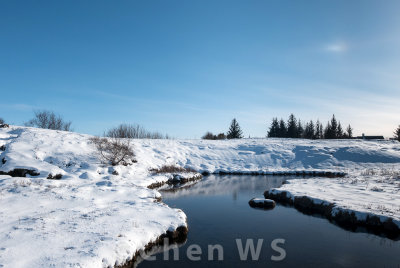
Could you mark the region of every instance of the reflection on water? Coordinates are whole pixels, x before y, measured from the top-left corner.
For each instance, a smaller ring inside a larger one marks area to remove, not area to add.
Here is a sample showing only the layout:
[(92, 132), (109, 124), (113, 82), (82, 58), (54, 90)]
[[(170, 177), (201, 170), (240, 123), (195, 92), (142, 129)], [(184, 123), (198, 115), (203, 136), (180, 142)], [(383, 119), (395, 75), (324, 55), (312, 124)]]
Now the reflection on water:
[(212, 175), (204, 178), (203, 180), (184, 185), (180, 187), (171, 186), (171, 187), (160, 190), (164, 199), (169, 199), (180, 198), (186, 196), (193, 196), (218, 195), (222, 193), (231, 194), (234, 200), (237, 199), (238, 194), (249, 194), (256, 193), (261, 197), (264, 191), (265, 190), (279, 187), (288, 179), (296, 179), (300, 177), (292, 176), (239, 176), (230, 176), (226, 175), (222, 176), (216, 176)]
[[(187, 242), (179, 248), (179, 260), (175, 262), (171, 249), (169, 260), (164, 260), (165, 253), (155, 253), (156, 261), (143, 261), (138, 267), (277, 267), (296, 267), (300, 266), (337, 267), (400, 267), (400, 241), (394, 241), (371, 234), (350, 232), (330, 223), (326, 219), (305, 215), (292, 208), (278, 205), (275, 209), (268, 211), (253, 209), (247, 204), (252, 197), (261, 197), (263, 192), (269, 188), (278, 187), (287, 179), (296, 179), (296, 177), (272, 176), (238, 176), (209, 176), (196, 183), (186, 185), (180, 190), (172, 188), (162, 191), (163, 201), (170, 206), (182, 209), (188, 216), (189, 233)], [(246, 239), (254, 239), (256, 247), (258, 239), (262, 239), (263, 242), (258, 260), (253, 262), (250, 257), (242, 262), (235, 239), (240, 239), (245, 243)], [(286, 258), (281, 262), (272, 261), (270, 257), (278, 253), (269, 246), (276, 239), (285, 239), (283, 247), (286, 253)], [(208, 261), (208, 246), (217, 244), (223, 246), (223, 261), (214, 260)], [(187, 255), (189, 247), (194, 244), (198, 245), (201, 250), (200, 259), (195, 261), (191, 260)]]

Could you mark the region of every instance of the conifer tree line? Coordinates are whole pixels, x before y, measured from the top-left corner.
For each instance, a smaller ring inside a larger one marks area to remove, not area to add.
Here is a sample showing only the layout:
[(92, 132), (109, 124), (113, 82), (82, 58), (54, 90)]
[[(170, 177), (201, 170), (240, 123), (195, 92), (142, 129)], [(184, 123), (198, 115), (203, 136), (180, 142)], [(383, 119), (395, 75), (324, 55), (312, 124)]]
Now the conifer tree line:
[(344, 139), (353, 137), (353, 129), (349, 124), (344, 130), (339, 120), (338, 121), (333, 114), (331, 121), (330, 119), (324, 128), (322, 124), (318, 119), (316, 122), (312, 121), (312, 120), (304, 124), (301, 120), (296, 118), (292, 113), (286, 122), (282, 119), (274, 118), (273, 119), (268, 131), (268, 137), (287, 138), (294, 138), (317, 139)]
[[(329, 120), (324, 128), (322, 124), (319, 120), (315, 122), (311, 120), (304, 124), (301, 120), (296, 118), (292, 113), (286, 122), (282, 119), (278, 120), (278, 117), (273, 118), (266, 137), (289, 138), (322, 139), (344, 139), (353, 138), (353, 129), (350, 124), (344, 130), (339, 120), (333, 115), (330, 121)], [(41, 111), (35, 111), (35, 117), (31, 120), (25, 123), (26, 126), (32, 126), (42, 128), (70, 131), (71, 122), (66, 122), (61, 116), (57, 116), (54, 112), (45, 110)], [(138, 125), (129, 125), (123, 124), (109, 131), (105, 135), (110, 137), (131, 138), (136, 138), (169, 139), (168, 135), (164, 136), (157, 132), (148, 132)], [(215, 140), (234, 139), (240, 139), (244, 137), (243, 132), (235, 117), (231, 122), (228, 132), (226, 133), (213, 134), (212, 132), (206, 132), (201, 139)], [(390, 139), (400, 141), (400, 124), (393, 133), (395, 135)], [(6, 126), (4, 119), (0, 117), (0, 128)]]

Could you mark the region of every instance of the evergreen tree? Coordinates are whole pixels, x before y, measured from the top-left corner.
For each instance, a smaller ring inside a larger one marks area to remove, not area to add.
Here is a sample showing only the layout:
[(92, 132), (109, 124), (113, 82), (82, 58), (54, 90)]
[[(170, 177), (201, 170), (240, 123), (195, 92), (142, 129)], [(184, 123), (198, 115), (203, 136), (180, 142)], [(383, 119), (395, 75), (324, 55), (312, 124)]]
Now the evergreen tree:
[(287, 137), (287, 129), (285, 121), (282, 119), (281, 118), (279, 122), (278, 137), (283, 138)]
[(272, 121), (268, 131), (268, 137), (304, 138), (311, 139), (335, 139), (352, 138), (353, 134), (353, 129), (349, 124), (345, 131), (342, 126), (340, 121), (337, 120), (334, 114), (327, 124), (325, 129), (318, 119), (315, 124), (312, 120), (304, 124), (300, 119), (296, 119), (296, 118), (292, 112), (286, 122), (282, 119), (278, 120), (275, 116)]
[(314, 139), (316, 138), (315, 129), (315, 125), (313, 121), (311, 120), (310, 119), (309, 125), (311, 138)]
[(297, 138), (302, 138), (304, 135), (304, 129), (300, 119), (298, 120), (297, 129)]
[(334, 137), (333, 138), (332, 128), (330, 123), (329, 120), (325, 128), (324, 133), (324, 138), (327, 139), (333, 139)]
[(312, 120), (308, 123), (306, 123), (306, 125), (304, 133), (304, 138), (309, 139), (315, 139), (316, 137), (316, 133), (314, 124)]
[(400, 124), (396, 130), (395, 130), (394, 134), (394, 138), (398, 141), (400, 142)]
[(353, 130), (350, 124), (349, 124), (346, 130), (346, 137), (348, 138), (352, 138), (353, 136)]
[(316, 128), (315, 133), (315, 138), (318, 139), (323, 139), (324, 135), (323, 136), (324, 132), (323, 127), (319, 120), (317, 120), (315, 130)]
[(268, 132), (268, 137), (279, 137), (279, 123), (277, 118), (273, 118), (271, 125)]
[(340, 139), (344, 138), (344, 134), (340, 121), (339, 121), (337, 129), (337, 135), (336, 135), (338, 139)]
[(331, 120), (331, 131), (332, 137), (333, 139), (338, 138), (338, 124), (334, 114), (333, 115), (333, 116)]
[(324, 135), (325, 139), (334, 139), (338, 138), (338, 124), (336, 119), (334, 115), (333, 116), (330, 122), (329, 121), (325, 129)]
[(243, 138), (243, 136), (242, 131), (236, 119), (234, 118), (231, 123), (229, 130), (227, 134), (227, 138), (230, 139), (238, 139)]
[(290, 138), (297, 138), (298, 133), (297, 122), (297, 121), (294, 115), (292, 113), (289, 117), (287, 125), (287, 137)]

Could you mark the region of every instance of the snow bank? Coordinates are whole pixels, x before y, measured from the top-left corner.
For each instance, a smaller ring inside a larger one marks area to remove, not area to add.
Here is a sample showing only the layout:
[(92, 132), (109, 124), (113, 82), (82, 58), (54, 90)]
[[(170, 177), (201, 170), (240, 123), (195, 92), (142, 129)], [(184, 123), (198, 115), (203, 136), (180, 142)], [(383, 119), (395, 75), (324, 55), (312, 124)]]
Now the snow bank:
[(361, 222), (367, 220), (367, 217), (378, 216), (382, 223), (391, 219), (400, 229), (400, 177), (396, 175), (390, 175), (398, 172), (390, 171), (386, 174), (366, 175), (351, 175), (344, 178), (337, 178), (333, 179), (323, 178), (313, 178), (290, 180), (279, 188), (270, 190), (266, 193), (266, 197), (270, 198), (283, 196), (282, 194), (293, 201), (297, 198), (307, 197), (314, 205), (320, 205), (331, 206), (330, 210), (331, 216), (335, 216), (336, 214), (345, 212), (350, 214), (354, 213), (354, 217)]
[[(90, 136), (74, 133), (13, 126), (0, 130), (0, 147), (4, 145), (6, 151), (0, 151), (0, 171), (4, 173), (17, 169), (30, 169), (40, 174), (34, 177), (28, 175), (24, 178), (0, 175), (0, 264), (6, 267), (65, 267), (104, 267), (125, 262), (144, 246), (169, 230), (174, 230), (180, 226), (186, 226), (186, 215), (181, 211), (155, 201), (161, 197), (158, 191), (149, 189), (149, 185), (166, 182), (171, 178), (167, 175), (150, 175), (148, 169), (169, 165), (190, 167), (201, 172), (218, 173), (234, 172), (270, 174), (274, 173), (327, 171), (347, 173), (354, 176), (367, 168), (395, 168), (400, 162), (400, 148), (397, 142), (385, 141), (337, 140), (331, 141), (317, 141), (282, 139), (250, 139), (223, 141), (185, 140), (135, 140), (133, 144), (138, 162), (130, 166), (107, 167), (101, 164), (94, 147), (89, 140)], [(337, 193), (343, 193), (343, 203), (353, 208), (353, 203), (360, 202), (359, 209), (364, 197), (364, 204), (372, 203), (372, 208), (379, 205), (372, 200), (379, 197), (386, 207), (396, 207), (395, 194), (380, 184), (372, 191), (346, 191), (349, 186), (336, 179), (325, 180), (311, 179), (283, 186), (288, 190), (301, 189), (323, 200), (327, 198), (338, 199)], [(50, 175), (62, 175), (61, 181), (45, 179)], [(318, 189), (324, 189), (326, 194), (317, 193)], [(354, 193), (361, 196), (348, 199)], [(398, 215), (399, 211), (391, 210)]]
[[(101, 165), (92, 146), (88, 140), (89, 136), (73, 133), (26, 128), (13, 127), (0, 130), (0, 146), (5, 144), (6, 150), (1, 152), (0, 159), (4, 158), (6, 162), (0, 166), (0, 170), (7, 171), (17, 168), (36, 169), (40, 176), (23, 178), (0, 175), (0, 267), (112, 267), (116, 264), (121, 264), (132, 258), (136, 252), (168, 231), (174, 231), (181, 226), (186, 226), (186, 216), (180, 209), (174, 209), (155, 201), (161, 197), (158, 192), (142, 186), (144, 181), (152, 181), (145, 170), (134, 167), (116, 167), (120, 175), (112, 175), (114, 169)], [(47, 180), (48, 174), (63, 174), (62, 180)]]

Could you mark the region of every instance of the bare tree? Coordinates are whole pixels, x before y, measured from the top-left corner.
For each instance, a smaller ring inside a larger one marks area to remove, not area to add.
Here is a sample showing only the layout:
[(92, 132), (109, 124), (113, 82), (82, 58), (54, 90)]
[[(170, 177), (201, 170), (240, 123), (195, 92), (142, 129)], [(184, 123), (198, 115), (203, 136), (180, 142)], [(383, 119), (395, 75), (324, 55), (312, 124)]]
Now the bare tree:
[(133, 149), (130, 143), (130, 139), (110, 138), (106, 138), (94, 137), (90, 139), (94, 144), (99, 152), (103, 162), (108, 163), (114, 166), (121, 164), (126, 166), (136, 162), (135, 157), (135, 153), (134, 155)]
[(141, 126), (137, 124), (120, 124), (120, 125), (105, 132), (104, 136), (108, 137), (119, 138), (140, 139), (161, 139), (168, 138), (168, 135), (165, 136), (158, 132), (152, 132), (148, 131)]
[(71, 129), (71, 121), (64, 121), (64, 119), (60, 116), (51, 111), (43, 110), (39, 111), (39, 110), (34, 112), (35, 116), (34, 118), (24, 124), (27, 126), (30, 126), (47, 129), (58, 130), (70, 131)]

